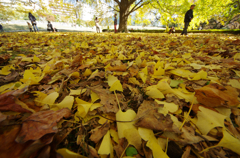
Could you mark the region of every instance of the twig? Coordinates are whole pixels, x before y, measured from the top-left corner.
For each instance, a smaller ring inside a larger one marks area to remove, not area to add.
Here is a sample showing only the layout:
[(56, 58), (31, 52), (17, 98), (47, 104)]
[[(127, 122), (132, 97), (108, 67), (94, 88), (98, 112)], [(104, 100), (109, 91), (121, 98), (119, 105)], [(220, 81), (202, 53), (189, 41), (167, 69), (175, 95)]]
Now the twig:
[(189, 116), (190, 113), (192, 109), (195, 98), (193, 97), (192, 103), (186, 117), (185, 118), (182, 124), (179, 129), (180, 130), (181, 130)]

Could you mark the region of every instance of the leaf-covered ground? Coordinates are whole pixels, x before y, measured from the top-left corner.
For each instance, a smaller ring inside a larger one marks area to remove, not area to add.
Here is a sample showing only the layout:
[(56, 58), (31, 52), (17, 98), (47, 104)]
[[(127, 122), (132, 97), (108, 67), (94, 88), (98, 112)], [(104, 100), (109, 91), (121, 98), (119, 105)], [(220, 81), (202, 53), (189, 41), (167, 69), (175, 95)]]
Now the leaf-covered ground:
[(182, 37), (178, 35), (156, 34), (104, 34), (82, 33), (8, 33), (0, 35), (0, 87), (0, 158), (19, 157), (25, 158), (44, 157), (65, 157), (124, 157), (169, 158), (205, 157), (209, 158), (222, 157), (239, 157), (240, 151), (240, 37), (220, 34), (195, 34), (188, 37)]

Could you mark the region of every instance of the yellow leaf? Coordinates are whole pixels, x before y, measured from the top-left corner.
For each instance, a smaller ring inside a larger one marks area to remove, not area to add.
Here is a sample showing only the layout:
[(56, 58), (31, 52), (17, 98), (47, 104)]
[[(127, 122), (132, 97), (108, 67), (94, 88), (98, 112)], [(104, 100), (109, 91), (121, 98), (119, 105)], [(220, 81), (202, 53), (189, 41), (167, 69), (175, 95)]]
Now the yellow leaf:
[(0, 71), (0, 75), (7, 75), (11, 73), (11, 71), (10, 71), (12, 68), (12, 66), (10, 65), (6, 66), (4, 66)]
[(82, 42), (81, 47), (84, 48), (88, 48), (89, 47), (87, 42)]
[(196, 125), (203, 135), (209, 134), (207, 133), (212, 129), (216, 127), (224, 127), (224, 120), (226, 117), (227, 116), (218, 113), (214, 111), (207, 108), (205, 108), (202, 106), (200, 106), (197, 114), (198, 120), (196, 124)]
[(8, 83), (10, 84), (6, 84), (0, 87), (0, 93), (6, 90), (6, 89), (13, 88), (15, 84), (16, 83)]
[(101, 144), (99, 148), (98, 153), (101, 155), (109, 155), (110, 153), (110, 157), (113, 158), (113, 149), (111, 140), (110, 136), (110, 132), (108, 131), (105, 136), (104, 136)]
[(77, 116), (84, 118), (87, 114), (89, 110), (93, 103), (90, 103), (85, 101), (78, 98), (76, 98), (77, 106), (78, 106), (78, 110), (76, 114), (77, 114)]
[(111, 91), (116, 91), (117, 90), (122, 92), (123, 90), (122, 86), (120, 82), (117, 78), (117, 77), (110, 75), (108, 77), (108, 84), (110, 87), (109, 91), (110, 90)]
[[(200, 80), (200, 79), (207, 79), (207, 72), (204, 71), (202, 70), (200, 72), (197, 73), (196, 74), (194, 73), (192, 74), (191, 78), (188, 78), (189, 80)], [(191, 78), (192, 78), (192, 79)]]
[(207, 79), (207, 72), (206, 72), (202, 70), (197, 73), (193, 73), (188, 70), (180, 69), (174, 69), (176, 70), (171, 70), (170, 73), (186, 78), (188, 78), (188, 80), (194, 80)]
[(137, 129), (135, 128), (137, 127), (132, 127), (134, 128), (130, 128), (126, 130), (124, 130), (124, 136), (128, 141), (129, 144), (133, 145), (136, 149), (140, 151), (141, 150), (141, 146), (142, 142), (141, 137), (139, 134)]
[(191, 53), (186, 53), (181, 56), (184, 58), (190, 58), (191, 57)]
[(240, 53), (236, 53), (233, 57), (236, 62), (236, 59), (240, 59)]
[(154, 100), (159, 104), (163, 104), (164, 105), (164, 109), (165, 107), (169, 112), (173, 113), (177, 111), (178, 109), (178, 105), (177, 105), (174, 103), (168, 103), (164, 101), (162, 101)]
[(152, 150), (153, 156), (155, 158), (168, 158), (167, 154), (164, 152), (163, 151), (161, 147), (158, 143), (158, 141), (155, 136), (152, 130), (144, 128), (140, 128), (142, 127), (138, 128), (138, 131), (143, 140), (148, 141), (146, 145)]
[(70, 94), (68, 95), (79, 95), (85, 93), (87, 89), (82, 89), (74, 90), (70, 89)]
[(70, 74), (69, 77), (70, 79), (70, 77), (79, 78), (80, 76), (79, 72), (74, 72)]
[(90, 69), (86, 69), (84, 73), (83, 72), (83, 76), (89, 76), (93, 73), (92, 72)]
[(138, 67), (140, 67), (142, 62), (141, 58), (142, 57), (138, 56), (135, 61)]
[(93, 103), (90, 108), (90, 111), (92, 111), (97, 108), (100, 107), (104, 106), (103, 105), (99, 103)]
[(72, 108), (73, 103), (74, 101), (74, 97), (72, 96), (67, 96), (62, 100), (63, 101), (58, 104), (57, 105), (58, 108), (60, 109), (67, 108), (71, 110)]
[(54, 92), (50, 94), (42, 100), (42, 104), (48, 104), (51, 108), (52, 106), (55, 102), (55, 100), (58, 98), (59, 94), (58, 92)]
[(183, 89), (182, 88), (178, 89), (172, 89), (168, 83), (168, 79), (163, 79), (159, 81), (157, 85), (158, 90), (159, 90), (164, 94), (172, 93), (176, 95), (181, 99), (185, 99), (185, 101), (190, 102), (192, 102), (194, 100), (194, 103), (198, 103), (196, 99), (193, 98), (195, 98), (194, 94), (195, 96), (195, 93), (189, 93), (191, 92), (185, 93), (183, 93)]
[(139, 81), (134, 77), (130, 78), (129, 77), (128, 83), (131, 83), (135, 85), (140, 85)]
[(33, 60), (33, 62), (40, 62), (40, 60), (37, 56), (36, 58), (36, 55), (34, 55)]
[(32, 58), (30, 57), (31, 58), (25, 57), (23, 57), (21, 61), (30, 62), (32, 62)]
[(239, 78), (240, 76), (240, 71), (234, 70), (233, 70), (236, 74)]
[(101, 99), (99, 97), (95, 92), (91, 91), (91, 102), (93, 103), (99, 99)]
[(43, 73), (48, 73), (52, 71), (50, 66), (49, 67), (48, 65), (44, 68)]
[(92, 78), (93, 75), (97, 73), (98, 73), (98, 69), (94, 71), (89, 78), (89, 79)]
[(119, 143), (119, 139), (117, 131), (113, 129), (108, 130), (110, 131), (110, 134), (115, 142), (118, 143)]
[(160, 66), (159, 65), (158, 69), (154, 69), (154, 77), (159, 78), (157, 77), (161, 76), (165, 74), (165, 70)]
[(148, 87), (147, 88), (146, 95), (147, 95), (152, 98), (154, 99), (158, 98), (162, 99), (160, 98), (165, 98), (162, 92), (157, 89), (157, 86), (150, 86)]
[(231, 150), (239, 155), (240, 155), (240, 149), (239, 151), (240, 144), (240, 140), (234, 137), (227, 132), (225, 128), (223, 130), (223, 137), (219, 143), (217, 145), (213, 146), (210, 147), (203, 150), (202, 152), (207, 151), (212, 148), (218, 147), (218, 146), (226, 148)]
[(65, 148), (60, 148), (62, 149), (58, 149), (57, 152), (58, 153), (62, 155), (63, 157), (64, 158), (87, 158), (87, 157), (80, 155), (69, 150)]
[(24, 78), (20, 80), (21, 82), (28, 83), (31, 85), (34, 84), (38, 84), (39, 81), (41, 81), (45, 74), (41, 74), (43, 75), (39, 77), (34, 75), (31, 70), (25, 70), (23, 77)]
[(37, 94), (34, 94), (34, 96), (38, 96), (33, 100), (35, 101), (37, 106), (42, 106), (42, 103), (41, 103), (43, 99), (47, 97), (47, 94), (44, 93), (39, 91), (32, 91)]
[(133, 122), (127, 122), (121, 123), (123, 122), (117, 122), (118, 135), (120, 139), (121, 138), (125, 137), (128, 141), (130, 145), (131, 144), (134, 145), (136, 149), (140, 150), (141, 148), (141, 138), (138, 132), (136, 127), (134, 125), (135, 121), (132, 121), (136, 116), (136, 113), (132, 110), (130, 109), (125, 112), (122, 112), (120, 109), (116, 114), (116, 120), (121, 121), (131, 121)]
[(234, 79), (230, 79), (228, 83), (229, 84), (233, 87), (236, 88), (240, 89), (240, 82), (238, 80)]
[(140, 71), (142, 72), (146, 75), (148, 75), (148, 67), (146, 66), (145, 68)]
[[(116, 120), (121, 121), (131, 121), (136, 117), (136, 113), (132, 110), (130, 109), (125, 112), (122, 112), (120, 109), (116, 114)], [(134, 125), (134, 122), (117, 122), (117, 124), (118, 134), (119, 138), (123, 138), (124, 136), (124, 131), (129, 129), (136, 128)]]
[(138, 73), (140, 78), (141, 78), (144, 83), (146, 83), (147, 78), (147, 74), (146, 76), (143, 72), (140, 72)]

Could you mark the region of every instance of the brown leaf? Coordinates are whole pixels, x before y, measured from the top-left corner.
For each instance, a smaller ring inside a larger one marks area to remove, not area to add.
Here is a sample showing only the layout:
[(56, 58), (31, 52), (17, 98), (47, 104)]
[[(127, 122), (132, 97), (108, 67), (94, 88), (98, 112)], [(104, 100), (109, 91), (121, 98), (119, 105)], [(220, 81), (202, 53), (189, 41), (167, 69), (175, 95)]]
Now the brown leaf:
[(42, 111), (35, 113), (30, 116), (23, 122), (21, 130), (16, 139), (16, 142), (23, 143), (24, 143), (29, 140), (35, 140), (39, 139), (46, 134), (51, 133), (55, 133), (58, 131), (57, 124), (63, 117), (67, 118), (68, 117), (72, 114), (71, 113), (69, 109), (65, 108), (57, 111), (47, 110), (49, 111)]
[(193, 127), (184, 126), (182, 129), (182, 133), (181, 135), (182, 139), (180, 139), (180, 142), (186, 144), (192, 144), (197, 143), (201, 141), (203, 141), (203, 139), (201, 137), (197, 136), (195, 136), (195, 132), (193, 128)]
[(127, 70), (129, 70), (132, 77), (137, 75), (139, 70), (138, 68), (131, 67)]
[(3, 114), (0, 112), (0, 122), (1, 122), (7, 118), (7, 115)]
[(73, 61), (71, 65), (72, 68), (76, 68), (82, 64), (83, 56), (79, 54), (79, 55), (76, 56)]
[(7, 111), (24, 112), (30, 113), (32, 112), (28, 110), (23, 108), (22, 106), (15, 103), (16, 99), (17, 101), (18, 96), (24, 93), (27, 89), (23, 88), (25, 89), (11, 91), (0, 95), (0, 111)]
[(96, 77), (104, 78), (105, 76), (105, 72), (104, 71), (100, 71), (100, 72), (94, 74), (89, 77), (88, 80), (94, 79)]
[[(98, 109), (104, 113), (114, 112), (114, 113), (118, 112), (118, 104), (116, 98), (116, 96), (109, 91), (110, 90), (104, 89), (100, 86), (97, 86), (89, 88), (98, 95), (101, 101), (100, 102), (103, 106), (99, 108)], [(122, 109), (124, 109), (128, 106), (127, 105), (126, 103), (121, 100), (123, 100), (123, 96), (119, 94), (117, 94), (118, 99), (122, 105)]]
[(54, 136), (54, 133), (50, 133), (52, 134), (48, 134), (42, 137), (42, 138), (35, 141), (25, 149), (22, 153), (20, 158), (28, 158), (26, 157), (32, 158), (37, 157), (35, 156), (39, 155), (39, 152), (43, 154), (47, 154), (43, 152), (46, 152), (40, 149), (44, 148), (45, 147), (43, 146), (48, 147), (48, 143), (49, 145), (52, 141)]
[(7, 83), (14, 82), (18, 80), (19, 80), (20, 76), (18, 75), (20, 74), (15, 71), (11, 72), (9, 75), (5, 76), (0, 76), (0, 86), (1, 86)]
[(121, 138), (120, 140), (119, 138), (119, 144), (115, 145), (113, 148), (115, 151), (118, 158), (120, 158), (122, 154), (124, 151), (124, 150), (128, 145), (128, 143), (126, 139), (125, 138)]
[(144, 101), (139, 108), (137, 114), (136, 119), (139, 118), (135, 124), (136, 126), (150, 129), (158, 131), (169, 131), (173, 132), (180, 133), (179, 129), (177, 127), (173, 122), (171, 119), (170, 115), (168, 115), (164, 116), (163, 114), (159, 113), (158, 112), (158, 108), (162, 106), (160, 105), (159, 105), (154, 101), (148, 101), (144, 100)]
[(20, 156), (22, 152), (28, 145), (29, 144), (20, 144), (16, 142), (15, 143), (15, 139), (20, 130), (20, 125), (16, 125), (12, 126), (5, 126), (0, 129), (1, 133), (0, 138), (0, 157), (3, 158), (16, 158)]
[(236, 108), (232, 109), (232, 113), (235, 115), (234, 119), (235, 117), (235, 122), (240, 128), (240, 109), (234, 109)]
[(191, 146), (187, 146), (186, 149), (181, 158), (188, 158), (190, 154), (191, 148)]
[(0, 57), (0, 66), (6, 65), (8, 62), (10, 58), (10, 55), (6, 54), (8, 55), (5, 55), (1, 54)]
[(197, 101), (202, 104), (209, 107), (218, 107), (225, 106), (223, 107), (235, 106), (239, 105), (240, 102), (238, 100), (238, 93), (236, 89), (229, 86), (225, 87), (221, 86), (217, 84), (210, 84), (194, 91), (196, 92), (195, 96), (197, 97)]
[(107, 67), (106, 70), (113, 71), (120, 71), (125, 72), (127, 68), (128, 67), (124, 64), (125, 65), (116, 66), (112, 67), (112, 66)]
[(90, 138), (90, 140), (91, 140), (96, 143), (98, 143), (102, 138), (108, 131), (110, 127), (110, 124), (107, 122), (105, 123), (100, 127), (98, 127), (94, 129), (91, 131), (89, 131), (93, 133), (92, 134)]

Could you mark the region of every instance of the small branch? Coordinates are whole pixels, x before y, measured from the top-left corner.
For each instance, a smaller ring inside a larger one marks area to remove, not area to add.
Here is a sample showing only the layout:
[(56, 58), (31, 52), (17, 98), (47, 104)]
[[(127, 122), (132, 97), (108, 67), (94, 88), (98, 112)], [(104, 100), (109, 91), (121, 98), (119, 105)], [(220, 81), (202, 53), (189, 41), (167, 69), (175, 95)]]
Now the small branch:
[(119, 0), (114, 0), (119, 6), (120, 4)]
[(108, 6), (114, 10), (112, 11), (115, 11), (120, 12), (120, 11), (111, 6)]

